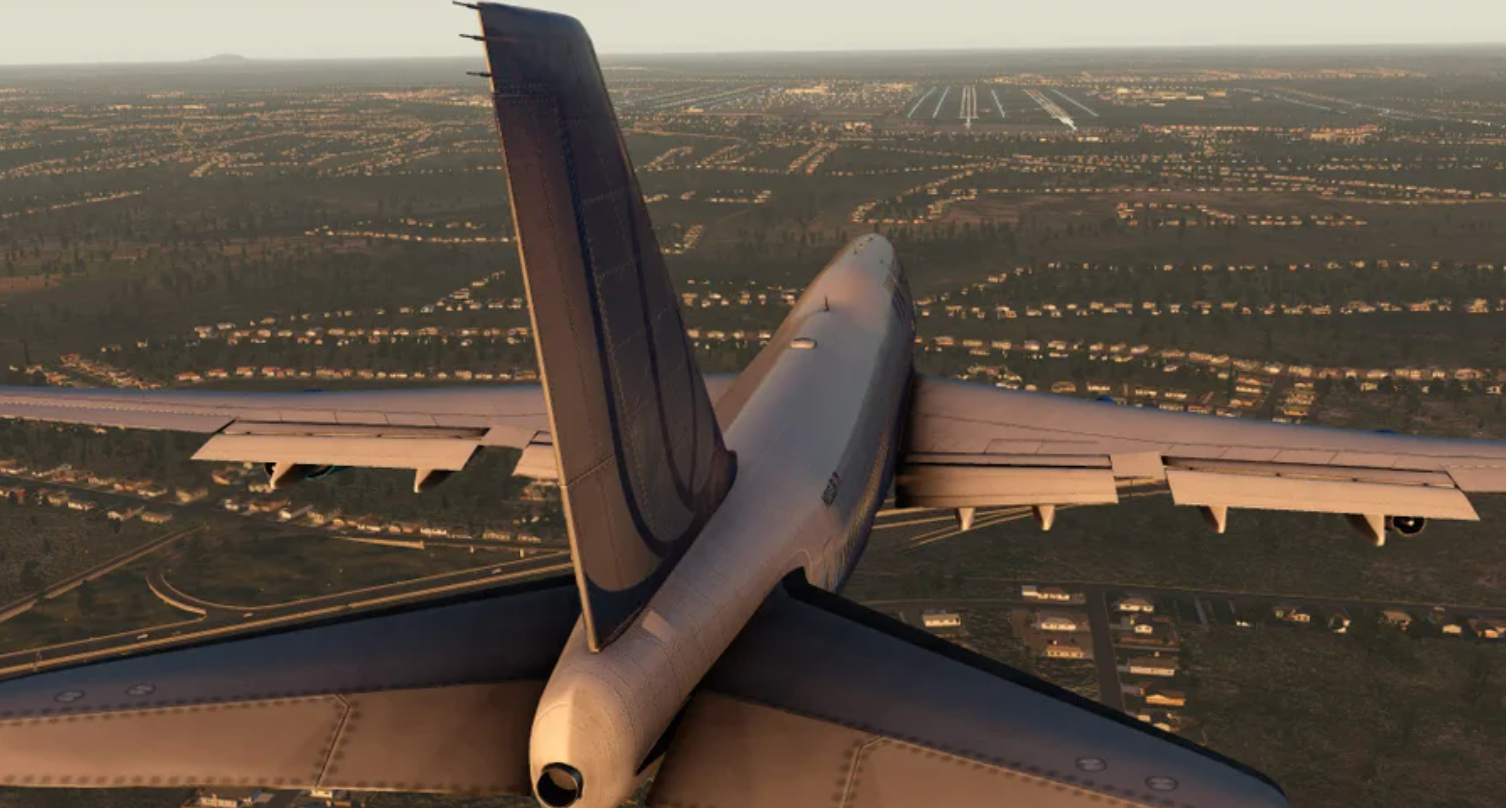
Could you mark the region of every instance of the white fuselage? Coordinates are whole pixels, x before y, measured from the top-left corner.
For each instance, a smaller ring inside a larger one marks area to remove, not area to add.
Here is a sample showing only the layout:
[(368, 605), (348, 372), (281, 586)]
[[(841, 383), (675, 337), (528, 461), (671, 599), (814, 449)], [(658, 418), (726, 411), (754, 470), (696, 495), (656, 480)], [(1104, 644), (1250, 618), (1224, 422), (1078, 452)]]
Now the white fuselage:
[(781, 580), (797, 570), (817, 586), (838, 589), (857, 561), (889, 484), (910, 377), (914, 322), (908, 287), (889, 242), (872, 234), (849, 244), (810, 285), (769, 345), (716, 404), (728, 447), (737, 454), (738, 477), (725, 500), (637, 620), (601, 652), (590, 652), (583, 624), (578, 623), (544, 691), (533, 724), (530, 754), (534, 782), (546, 765), (564, 763), (581, 774), (580, 806), (617, 806), (641, 780), (645, 759), (699, 682)]

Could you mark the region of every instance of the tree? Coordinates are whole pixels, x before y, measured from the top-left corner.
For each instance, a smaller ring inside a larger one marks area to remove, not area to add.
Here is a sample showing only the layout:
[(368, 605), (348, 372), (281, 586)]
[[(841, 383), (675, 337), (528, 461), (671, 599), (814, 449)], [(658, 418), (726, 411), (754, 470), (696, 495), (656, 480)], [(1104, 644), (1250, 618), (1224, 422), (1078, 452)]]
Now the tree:
[(80, 610), (83, 615), (87, 617), (94, 617), (98, 612), (99, 606), (97, 596), (94, 587), (86, 583), (78, 589), (78, 601)]
[(28, 592), (40, 592), (46, 585), (42, 578), (40, 562), (36, 559), (29, 559), (23, 565), (19, 575), (19, 584), (22, 590)]

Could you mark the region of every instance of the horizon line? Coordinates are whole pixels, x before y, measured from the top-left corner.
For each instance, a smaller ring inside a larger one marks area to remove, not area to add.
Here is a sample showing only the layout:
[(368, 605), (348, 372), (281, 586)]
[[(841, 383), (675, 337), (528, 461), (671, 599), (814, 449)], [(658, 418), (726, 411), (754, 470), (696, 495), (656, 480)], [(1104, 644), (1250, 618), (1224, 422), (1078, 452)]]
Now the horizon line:
[[(1328, 48), (1359, 49), (1397, 47), (1416, 49), (1441, 48), (1506, 48), (1506, 40), (1456, 42), (1390, 41), (1338, 43), (1328, 42), (1296, 43), (1248, 42), (1206, 44), (1168, 43), (1053, 45), (1020, 45), (991, 48), (944, 48), (928, 47), (724, 50), (646, 51), (604, 49), (599, 53), (603, 59), (765, 56), (845, 56), (865, 54), (967, 54), (1093, 51), (1198, 50), (1234, 50), (1258, 48), (1278, 48), (1296, 50)], [(71, 68), (137, 66), (141, 67), (194, 65), (229, 68), (259, 64), (332, 63), (386, 61), (463, 61), (474, 58), (459, 55), (347, 56), (336, 57), (296, 56), (258, 57), (227, 53), (201, 57), (166, 60), (141, 60), (86, 62), (0, 62), (0, 68)]]

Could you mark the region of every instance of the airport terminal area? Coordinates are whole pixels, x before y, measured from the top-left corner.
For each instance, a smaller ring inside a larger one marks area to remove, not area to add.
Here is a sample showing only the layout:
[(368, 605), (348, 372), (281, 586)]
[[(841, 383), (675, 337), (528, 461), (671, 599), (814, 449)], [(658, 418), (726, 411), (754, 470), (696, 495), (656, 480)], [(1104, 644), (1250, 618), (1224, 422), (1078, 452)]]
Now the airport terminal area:
[[(1199, 416), (1506, 440), (1506, 54), (1496, 48), (1396, 47), (606, 56), (601, 64), (702, 372), (734, 374), (758, 355), (814, 275), (852, 238), (875, 231), (892, 242), (914, 290), (917, 371), (1005, 388)], [(0, 382), (16, 386), (267, 391), (496, 386), (540, 380), (489, 87), (476, 60), (286, 62), (222, 57), (191, 64), (0, 69)], [(1235, 512), (1220, 536), (1156, 485), (1128, 485), (1117, 508), (1063, 507), (1044, 533), (1028, 507), (981, 508), (966, 532), (951, 511), (884, 506), (847, 597), (1271, 774), (1298, 807), (1499, 805), (1506, 730), (1506, 500), (1486, 500), (1478, 522), (1444, 522), (1373, 548), (1337, 515)], [(203, 436), (10, 421), (0, 423), (0, 677), (210, 637), (571, 573), (570, 545), (556, 485), (508, 475), (528, 451), (485, 448), (446, 483), (417, 494), (411, 473), (353, 468), (276, 491), (256, 463), (192, 461)], [(174, 790), (0, 790), (0, 808), (334, 805), (416, 808), (509, 804), (469, 797), (178, 788)]]

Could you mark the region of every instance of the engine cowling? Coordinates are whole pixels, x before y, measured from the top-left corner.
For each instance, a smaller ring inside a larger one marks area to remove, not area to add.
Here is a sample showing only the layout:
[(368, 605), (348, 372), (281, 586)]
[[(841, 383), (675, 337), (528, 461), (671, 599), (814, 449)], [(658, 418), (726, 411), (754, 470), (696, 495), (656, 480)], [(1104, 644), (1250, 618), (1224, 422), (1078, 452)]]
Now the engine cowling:
[(1388, 519), (1388, 526), (1400, 535), (1408, 537), (1415, 536), (1421, 533), (1427, 525), (1428, 520), (1424, 517), (1416, 516), (1395, 516)]
[(262, 464), (274, 489), (281, 489), (304, 480), (320, 480), (351, 467), (345, 466), (301, 464), (281, 462), (269, 462)]

